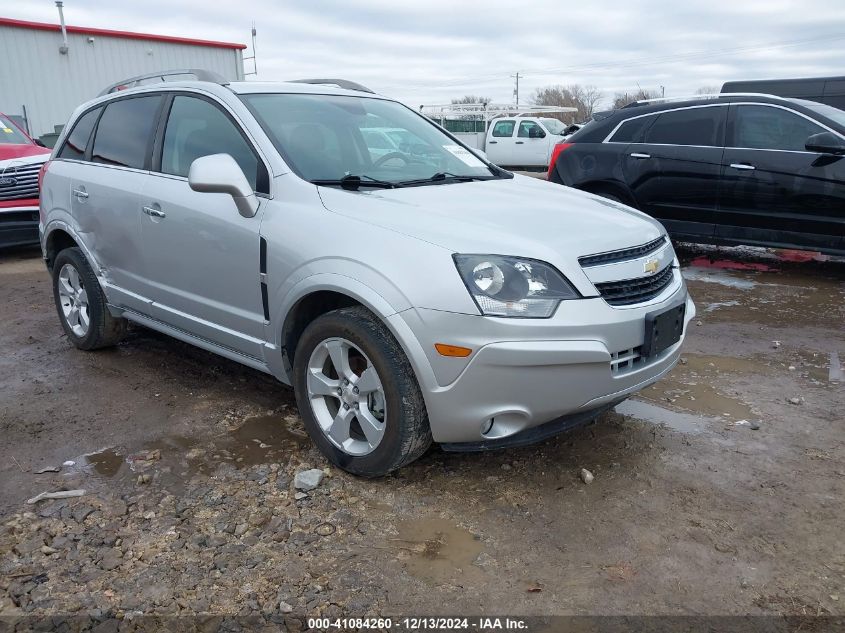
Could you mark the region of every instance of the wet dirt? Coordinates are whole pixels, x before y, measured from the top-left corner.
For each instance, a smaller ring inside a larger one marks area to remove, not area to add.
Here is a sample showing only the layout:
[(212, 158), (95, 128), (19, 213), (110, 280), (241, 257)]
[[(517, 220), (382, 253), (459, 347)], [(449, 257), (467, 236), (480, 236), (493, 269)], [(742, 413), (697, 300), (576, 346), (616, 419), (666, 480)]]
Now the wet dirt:
[[(0, 254), (0, 558), (0, 612), (21, 606), (36, 612), (268, 613), (285, 601), (298, 613), (319, 614), (473, 613), (568, 614), (843, 614), (845, 575), (840, 526), (845, 512), (845, 391), (835, 362), (845, 357), (845, 264), (837, 261), (790, 261), (749, 251), (695, 249), (678, 253), (700, 313), (691, 324), (682, 360), (666, 378), (593, 423), (534, 446), (485, 454), (452, 454), (434, 450), (394, 475), (376, 480), (358, 479), (328, 466), (306, 437), (290, 390), (265, 375), (138, 327), (117, 348), (88, 353), (73, 350), (63, 335), (53, 308), (49, 280), (36, 250)], [(306, 468), (325, 469), (324, 482), (305, 496), (294, 497), (293, 475)], [(46, 490), (85, 488), (85, 497), (27, 507), (22, 501)], [(71, 459), (79, 465), (36, 476), (35, 471)], [(71, 536), (72, 547), (52, 546), (57, 534)], [(589, 486), (578, 477), (584, 467), (596, 476)], [(41, 553), (42, 537), (57, 553)], [(38, 548), (19, 554), (34, 538)]]
[(388, 542), (407, 553), (406, 567), (410, 574), (432, 585), (441, 585), (445, 583), (462, 583), (473, 577), (477, 578), (482, 575), (473, 564), (484, 549), (479, 537), (447, 520), (438, 518), (422, 518), (403, 521), (398, 524), (398, 536)]

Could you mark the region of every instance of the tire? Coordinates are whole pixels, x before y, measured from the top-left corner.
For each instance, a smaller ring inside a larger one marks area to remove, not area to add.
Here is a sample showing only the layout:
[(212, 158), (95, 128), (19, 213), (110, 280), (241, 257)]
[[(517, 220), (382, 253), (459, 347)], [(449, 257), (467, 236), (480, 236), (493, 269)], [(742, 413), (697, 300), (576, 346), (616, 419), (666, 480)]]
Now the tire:
[[(298, 407), (308, 433), (323, 454), (335, 465), (351, 473), (367, 477), (382, 476), (415, 460), (425, 453), (432, 441), (424, 400), (413, 370), (404, 352), (386, 326), (372, 313), (361, 305), (329, 312), (317, 318), (305, 329), (296, 347), (293, 380)], [(335, 358), (343, 358), (344, 348), (351, 374), (336, 370)], [(340, 416), (352, 416), (350, 423), (338, 422)], [(380, 437), (376, 443), (370, 439), (374, 436)], [(350, 376), (348, 382), (341, 374)]]
[(63, 249), (56, 257), (52, 269), (53, 293), (59, 319), (68, 338), (77, 349), (92, 350), (114, 345), (125, 335), (127, 325), (125, 319), (112, 316), (108, 311), (106, 299), (95, 275), (82, 252), (78, 247)]

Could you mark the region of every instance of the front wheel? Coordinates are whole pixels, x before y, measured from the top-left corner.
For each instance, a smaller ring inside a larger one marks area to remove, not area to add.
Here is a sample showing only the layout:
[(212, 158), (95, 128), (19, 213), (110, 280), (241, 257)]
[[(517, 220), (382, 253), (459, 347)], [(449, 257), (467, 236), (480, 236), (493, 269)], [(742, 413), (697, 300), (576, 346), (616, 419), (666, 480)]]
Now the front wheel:
[(385, 325), (367, 309), (360, 306), (333, 311), (317, 318), (303, 332), (296, 349), (294, 363), (294, 386), (299, 410), (310, 437), (332, 463), (354, 474), (373, 477), (384, 475), (420, 457), (432, 443), (423, 397), (412, 368), (402, 349)]

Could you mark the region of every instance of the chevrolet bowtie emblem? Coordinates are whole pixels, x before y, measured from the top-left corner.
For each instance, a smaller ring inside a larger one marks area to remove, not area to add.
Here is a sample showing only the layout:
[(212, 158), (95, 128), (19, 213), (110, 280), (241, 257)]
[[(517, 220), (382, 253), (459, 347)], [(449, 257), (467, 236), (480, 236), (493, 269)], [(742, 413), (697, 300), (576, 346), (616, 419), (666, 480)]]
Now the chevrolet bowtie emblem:
[(655, 259), (645, 261), (644, 266), (644, 272), (651, 274), (655, 273), (658, 269), (659, 261)]

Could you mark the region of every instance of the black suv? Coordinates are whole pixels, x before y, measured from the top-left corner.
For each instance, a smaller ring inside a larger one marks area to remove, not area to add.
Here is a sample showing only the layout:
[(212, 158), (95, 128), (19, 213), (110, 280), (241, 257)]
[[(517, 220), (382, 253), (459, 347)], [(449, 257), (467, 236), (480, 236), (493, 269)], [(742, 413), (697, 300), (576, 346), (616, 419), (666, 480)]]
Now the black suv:
[(663, 100), (636, 103), (598, 117), (553, 150), (548, 180), (587, 191), (628, 204), (660, 220), (674, 237), (686, 241), (800, 248), (845, 255), (845, 112), (825, 104), (773, 96), (733, 94), (679, 101)]

